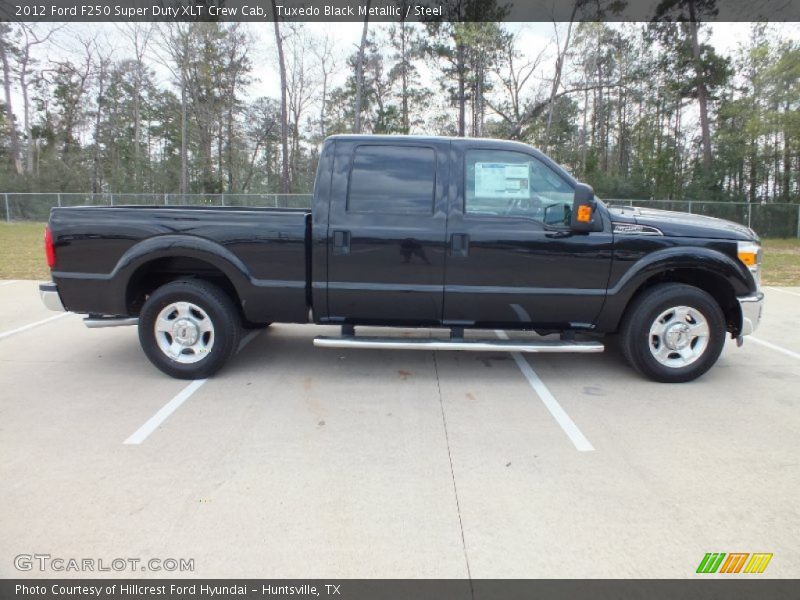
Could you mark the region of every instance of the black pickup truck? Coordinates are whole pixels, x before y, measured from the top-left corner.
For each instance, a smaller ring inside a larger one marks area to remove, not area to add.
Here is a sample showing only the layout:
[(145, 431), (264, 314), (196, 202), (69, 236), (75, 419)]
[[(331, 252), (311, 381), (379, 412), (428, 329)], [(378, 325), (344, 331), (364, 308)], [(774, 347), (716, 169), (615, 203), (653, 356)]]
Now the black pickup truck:
[[(602, 352), (604, 334), (611, 334), (632, 366), (655, 381), (672, 382), (690, 381), (707, 371), (719, 357), (727, 333), (739, 342), (758, 325), (764, 298), (759, 289), (760, 243), (754, 231), (734, 223), (695, 215), (636, 208), (610, 208), (550, 159), (528, 145), (506, 141), (461, 138), (345, 135), (328, 138), (321, 151), (311, 210), (261, 208), (140, 206), (53, 208), (44, 239), (53, 281), (39, 288), (49, 308), (87, 314), (86, 324), (91, 327), (138, 324), (141, 345), (154, 366), (177, 378), (201, 378), (216, 372), (236, 350), (243, 330), (276, 322), (340, 324), (341, 336), (315, 338), (316, 346), (443, 350), (510, 350), (526, 352)], [(449, 328), (443, 337), (367, 337), (356, 334), (355, 326)], [(522, 330), (531, 334), (508, 337), (491, 330)], [(489, 330), (484, 336), (464, 330)]]

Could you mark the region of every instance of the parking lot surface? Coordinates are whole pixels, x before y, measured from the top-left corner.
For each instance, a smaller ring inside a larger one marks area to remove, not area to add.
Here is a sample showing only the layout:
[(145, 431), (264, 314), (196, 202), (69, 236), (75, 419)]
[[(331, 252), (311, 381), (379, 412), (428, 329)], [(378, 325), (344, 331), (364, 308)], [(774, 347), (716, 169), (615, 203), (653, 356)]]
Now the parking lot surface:
[[(595, 355), (515, 355), (499, 352), (475, 353), (315, 349), (313, 336), (337, 334), (334, 328), (277, 324), (253, 337), (220, 374), (204, 382), (173, 381), (146, 362), (133, 327), (87, 330), (75, 314), (56, 319), (39, 302), (35, 281), (0, 283), (0, 577), (68, 576), (319, 577), (323, 578), (692, 577), (707, 552), (766, 552), (774, 555), (762, 577), (800, 577), (800, 511), (800, 288), (767, 288), (766, 313), (757, 334), (740, 348), (729, 341), (716, 367), (696, 382), (674, 385), (652, 383), (635, 374), (614, 351)], [(67, 558), (194, 558), (193, 572), (19, 572), (13, 558), (27, 552)]]

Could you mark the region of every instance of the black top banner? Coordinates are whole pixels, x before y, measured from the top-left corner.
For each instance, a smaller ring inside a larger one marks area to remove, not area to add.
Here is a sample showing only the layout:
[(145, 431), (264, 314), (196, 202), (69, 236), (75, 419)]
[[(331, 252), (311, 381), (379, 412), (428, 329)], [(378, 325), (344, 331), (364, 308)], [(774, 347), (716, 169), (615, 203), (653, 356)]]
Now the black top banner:
[(800, 0), (273, 0), (141, 0), (2, 0), (0, 7), (0, 21), (80, 22), (168, 21), (230, 21), (271, 22), (276, 18), (288, 22), (357, 22), (367, 20), (380, 22), (403, 21), (498, 22), (638, 21), (665, 20), (732, 21), (800, 21)]

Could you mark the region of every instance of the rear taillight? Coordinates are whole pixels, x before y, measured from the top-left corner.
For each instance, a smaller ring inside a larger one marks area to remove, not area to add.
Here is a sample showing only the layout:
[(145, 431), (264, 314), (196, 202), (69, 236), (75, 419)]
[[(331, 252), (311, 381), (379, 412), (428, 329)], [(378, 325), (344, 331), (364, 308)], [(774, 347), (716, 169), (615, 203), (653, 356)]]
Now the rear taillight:
[(45, 247), (45, 252), (47, 263), (51, 269), (55, 267), (56, 261), (55, 249), (54, 247), (52, 233), (48, 225), (45, 229), (44, 239)]

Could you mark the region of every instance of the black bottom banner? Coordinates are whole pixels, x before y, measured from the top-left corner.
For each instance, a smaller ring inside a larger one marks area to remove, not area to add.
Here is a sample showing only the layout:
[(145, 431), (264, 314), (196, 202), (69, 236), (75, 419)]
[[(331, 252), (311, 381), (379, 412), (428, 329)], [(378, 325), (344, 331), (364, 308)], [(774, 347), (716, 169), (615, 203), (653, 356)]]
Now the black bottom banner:
[(342, 600), (405, 600), (488, 599), (519, 600), (552, 599), (564, 600), (659, 599), (717, 599), (721, 600), (799, 598), (800, 580), (728, 580), (720, 579), (698, 580), (462, 580), (366, 580), (346, 579), (284, 580), (164, 579), (160, 580), (68, 579), (0, 579), (0, 600), (236, 600), (307, 599), (322, 598)]

